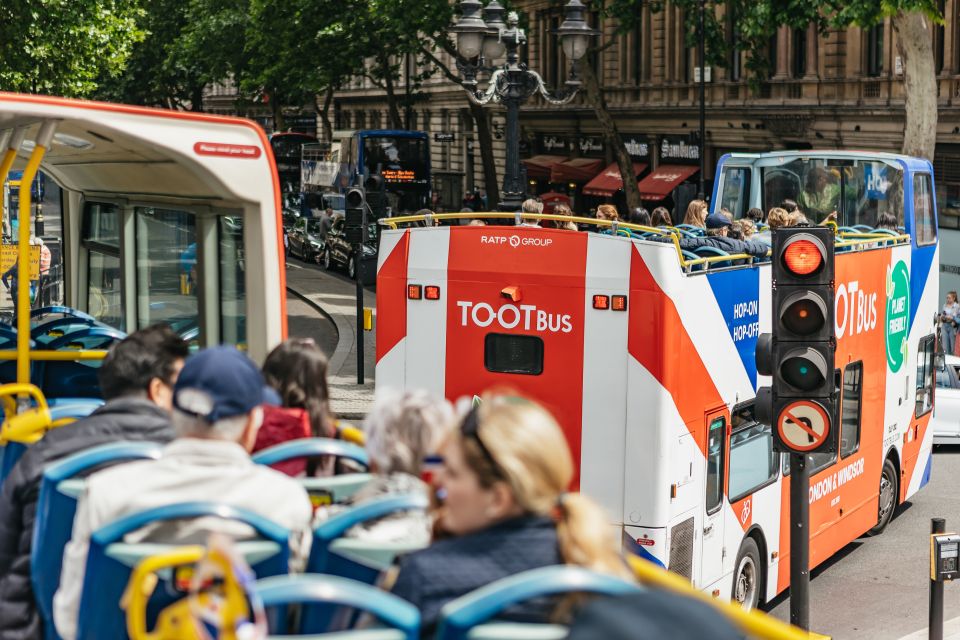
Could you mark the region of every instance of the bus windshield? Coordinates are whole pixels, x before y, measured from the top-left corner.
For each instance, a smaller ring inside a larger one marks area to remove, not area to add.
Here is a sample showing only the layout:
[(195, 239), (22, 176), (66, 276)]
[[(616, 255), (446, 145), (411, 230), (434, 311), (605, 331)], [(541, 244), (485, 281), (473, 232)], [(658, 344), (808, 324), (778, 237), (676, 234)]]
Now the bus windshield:
[(783, 206), (784, 201), (792, 199), (811, 222), (819, 222), (835, 211), (838, 224), (845, 226), (865, 225), (872, 228), (880, 226), (880, 215), (890, 214), (895, 218), (897, 227), (904, 227), (903, 199), (903, 177), (900, 168), (880, 160), (813, 158), (799, 158), (786, 163), (762, 168), (762, 199), (765, 213), (771, 208)]
[(394, 188), (404, 185), (429, 185), (429, 176), (426, 140), (419, 138), (379, 137), (364, 137), (363, 142), (363, 170), (366, 175), (380, 175), (386, 183)]

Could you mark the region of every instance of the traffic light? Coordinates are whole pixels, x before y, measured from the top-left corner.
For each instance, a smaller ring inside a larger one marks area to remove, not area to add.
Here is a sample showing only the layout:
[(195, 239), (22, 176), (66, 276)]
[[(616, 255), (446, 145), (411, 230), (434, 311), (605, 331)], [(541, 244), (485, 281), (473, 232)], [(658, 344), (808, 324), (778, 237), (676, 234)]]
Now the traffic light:
[(802, 226), (777, 229), (773, 232), (772, 269), (772, 334), (762, 334), (757, 342), (756, 359), (758, 374), (772, 376), (772, 387), (758, 389), (756, 407), (758, 420), (772, 425), (776, 450), (787, 452), (836, 451), (838, 436), (835, 420), (836, 392), (834, 370), (835, 335), (834, 312), (834, 239), (832, 230), (827, 227)]
[(385, 183), (382, 177), (378, 175), (370, 175), (364, 182), (364, 188), (368, 205), (373, 216), (377, 219), (387, 216), (387, 199), (385, 189)]
[(353, 244), (359, 244), (363, 242), (366, 219), (366, 209), (367, 205), (365, 191), (361, 188), (355, 187), (348, 190), (345, 196), (345, 207), (344, 230), (345, 237), (348, 243)]

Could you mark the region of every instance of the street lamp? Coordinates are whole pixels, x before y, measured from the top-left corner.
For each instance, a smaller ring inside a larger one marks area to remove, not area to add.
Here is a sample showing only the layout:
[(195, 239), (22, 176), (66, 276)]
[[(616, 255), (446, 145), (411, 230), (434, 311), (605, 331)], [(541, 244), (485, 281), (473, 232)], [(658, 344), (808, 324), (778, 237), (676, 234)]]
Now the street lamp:
[[(525, 32), (520, 27), (517, 12), (510, 12), (503, 22), (505, 10), (498, 0), (492, 0), (484, 7), (479, 0), (460, 0), (461, 16), (449, 30), (457, 36), (457, 49), (462, 59), (457, 61), (462, 83), (471, 100), (482, 106), (496, 101), (506, 106), (506, 161), (502, 198), (498, 208), (503, 211), (518, 211), (526, 194), (526, 188), (520, 167), (519, 152), (519, 107), (531, 96), (538, 93), (552, 105), (562, 105), (571, 101), (581, 86), (577, 73), (577, 62), (585, 55), (591, 40), (600, 32), (590, 28), (583, 19), (585, 8), (581, 0), (569, 0), (564, 9), (564, 21), (557, 30), (565, 56), (571, 61), (570, 74), (563, 88), (552, 92), (546, 86), (541, 76), (519, 61), (518, 48), (526, 42)], [(479, 74), (486, 74), (486, 89), (479, 89)]]

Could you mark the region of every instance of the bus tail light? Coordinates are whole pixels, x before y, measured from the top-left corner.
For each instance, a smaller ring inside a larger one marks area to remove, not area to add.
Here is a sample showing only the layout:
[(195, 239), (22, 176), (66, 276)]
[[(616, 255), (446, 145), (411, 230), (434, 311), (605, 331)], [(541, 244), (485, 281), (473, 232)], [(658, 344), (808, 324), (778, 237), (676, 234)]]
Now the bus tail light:
[(627, 296), (623, 295), (613, 295), (611, 305), (612, 310), (617, 311), (626, 311), (627, 307)]
[(604, 310), (609, 309), (609, 297), (606, 295), (601, 295), (593, 295), (593, 308), (598, 309)]
[(428, 300), (440, 300), (440, 286), (435, 286), (429, 285), (424, 287), (424, 297)]
[(421, 285), (407, 285), (407, 293), (408, 299), (417, 300), (421, 299), (422, 295), (422, 289)]

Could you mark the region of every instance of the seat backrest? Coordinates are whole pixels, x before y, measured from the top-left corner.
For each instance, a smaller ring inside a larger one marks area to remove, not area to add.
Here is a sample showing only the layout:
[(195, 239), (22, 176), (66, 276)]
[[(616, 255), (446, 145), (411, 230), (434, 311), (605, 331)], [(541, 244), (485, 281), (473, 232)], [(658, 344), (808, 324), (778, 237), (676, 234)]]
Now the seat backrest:
[[(313, 622), (312, 611), (318, 609), (328, 610), (338, 607), (371, 614), (383, 625), (396, 633), (391, 634), (373, 635), (376, 640), (418, 640), (420, 631), (420, 613), (412, 604), (377, 588), (340, 577), (309, 574), (281, 576), (258, 580), (255, 584), (255, 589), (265, 608), (272, 610), (270, 632), (277, 634), (321, 634), (330, 630), (326, 623), (318, 625)], [(300, 623), (294, 628), (288, 627), (288, 617), (284, 615), (286, 607), (297, 604), (301, 606)], [(335, 634), (339, 638), (350, 638), (353, 633)], [(358, 638), (367, 638), (367, 631), (356, 634)]]
[(315, 508), (331, 504), (340, 504), (346, 502), (358, 491), (372, 479), (372, 475), (368, 473), (349, 473), (332, 476), (297, 478), (306, 490)]
[[(531, 570), (499, 580), (448, 603), (442, 608), (438, 627), (437, 640), (466, 640), (473, 629), (493, 619), (503, 611), (516, 604), (538, 598), (568, 593), (587, 593), (601, 595), (621, 595), (641, 591), (638, 584), (615, 577), (590, 571), (581, 567), (566, 565), (559, 565)], [(530, 634), (534, 634), (536, 625), (526, 625)], [(525, 634), (521, 637), (543, 637)]]
[[(126, 516), (95, 531), (91, 536), (80, 604), (77, 637), (82, 640), (98, 638), (126, 638), (125, 617), (120, 602), (133, 568), (145, 558), (170, 549), (177, 545), (123, 542), (125, 536), (148, 525), (164, 522), (212, 517), (244, 524), (252, 528), (258, 538), (236, 544), (257, 577), (287, 574), (289, 567), (291, 531), (249, 510), (211, 502), (189, 502), (158, 507)], [(173, 575), (167, 575), (161, 579), (151, 598), (148, 611), (157, 612), (181, 597), (183, 593), (177, 591)]]
[(271, 465), (294, 459), (324, 456), (330, 456), (354, 461), (365, 467), (369, 467), (369, 459), (366, 451), (361, 447), (345, 441), (328, 438), (302, 438), (288, 441), (262, 450), (253, 455), (252, 459), (256, 464)]
[(98, 324), (96, 320), (91, 319), (79, 318), (67, 316), (48, 320), (36, 326), (31, 329), (31, 338), (42, 344), (47, 344), (55, 339), (72, 332), (81, 330)]
[(78, 500), (86, 484), (81, 477), (91, 470), (110, 464), (139, 459), (158, 459), (161, 453), (161, 445), (147, 442), (115, 442), (85, 450), (50, 465), (45, 470), (41, 480), (36, 512), (31, 551), (31, 577), (36, 601), (47, 630), (53, 630), (53, 597), (59, 585), (61, 575), (63, 551), (70, 538)]
[(92, 316), (84, 312), (65, 306), (48, 306), (32, 310), (30, 314), (30, 318), (36, 318), (50, 314), (61, 314), (65, 316), (82, 319), (91, 320), (95, 320)]
[(404, 495), (389, 496), (368, 501), (334, 516), (315, 528), (307, 570), (312, 573), (321, 573), (339, 575), (371, 584), (375, 581), (381, 571), (378, 567), (333, 553), (330, 545), (355, 525), (375, 520), (389, 515), (406, 511), (428, 509), (428, 501), (425, 495), (419, 494), (402, 494)]

